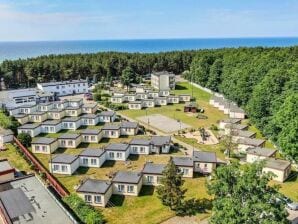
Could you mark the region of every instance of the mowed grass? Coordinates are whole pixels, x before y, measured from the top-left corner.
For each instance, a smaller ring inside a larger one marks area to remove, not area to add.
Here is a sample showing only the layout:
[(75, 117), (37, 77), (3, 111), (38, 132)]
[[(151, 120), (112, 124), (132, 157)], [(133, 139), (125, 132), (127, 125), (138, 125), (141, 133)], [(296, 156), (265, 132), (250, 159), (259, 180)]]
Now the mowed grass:
[(32, 172), (29, 165), (26, 161), (17, 151), (14, 145), (12, 144), (6, 144), (7, 149), (4, 151), (0, 151), (0, 159), (7, 159), (13, 167), (20, 171), (31, 172)]
[[(180, 120), (185, 123), (195, 128), (204, 127), (206, 128), (212, 126), (210, 125), (215, 124), (222, 119), (227, 118), (227, 116), (217, 109), (209, 105), (209, 100), (212, 95), (204, 91), (193, 86), (194, 90), (194, 94), (193, 95), (196, 99), (197, 104), (206, 111), (203, 113), (209, 117), (206, 119), (199, 119), (192, 115), (187, 113), (182, 112), (184, 108), (184, 103), (170, 105), (158, 107), (150, 108), (145, 109), (147, 110), (126, 110), (120, 111), (117, 113), (136, 119), (139, 117), (148, 115), (155, 114), (160, 114), (171, 118), (176, 120)], [(175, 95), (184, 94), (191, 94), (191, 88), (189, 82), (181, 82), (177, 83), (176, 90), (174, 90)]]

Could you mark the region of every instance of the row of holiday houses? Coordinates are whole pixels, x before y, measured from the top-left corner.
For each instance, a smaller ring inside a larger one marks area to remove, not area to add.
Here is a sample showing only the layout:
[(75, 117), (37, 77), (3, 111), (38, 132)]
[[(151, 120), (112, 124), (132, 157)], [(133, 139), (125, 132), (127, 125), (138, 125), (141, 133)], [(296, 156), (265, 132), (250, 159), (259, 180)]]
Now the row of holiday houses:
[(129, 109), (140, 109), (153, 107), (158, 106), (162, 106), (170, 104), (177, 104), (183, 102), (188, 102), (191, 100), (191, 96), (189, 94), (171, 95), (169, 90), (160, 90), (162, 91), (148, 90), (144, 89), (144, 91), (138, 91), (134, 93), (119, 93), (117, 92), (113, 94), (110, 99), (111, 102), (117, 104), (127, 103)]

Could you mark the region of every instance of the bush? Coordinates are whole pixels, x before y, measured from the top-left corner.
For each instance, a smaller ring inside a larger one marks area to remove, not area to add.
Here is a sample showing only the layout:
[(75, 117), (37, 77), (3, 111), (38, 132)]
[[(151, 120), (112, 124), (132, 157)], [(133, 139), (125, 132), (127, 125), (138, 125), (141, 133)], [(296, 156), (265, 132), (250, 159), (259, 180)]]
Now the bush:
[(208, 119), (208, 116), (202, 114), (198, 114), (197, 117), (199, 119)]
[(18, 134), (17, 138), (21, 143), (23, 145), (26, 147), (29, 147), (31, 144), (32, 139), (30, 135), (27, 133), (21, 133), (19, 134)]
[(64, 197), (63, 200), (75, 213), (81, 220), (83, 223), (90, 224), (103, 224), (104, 222), (104, 218), (101, 212), (96, 210), (92, 207), (84, 202), (80, 197), (75, 194), (71, 194), (71, 195)]
[(212, 124), (210, 128), (210, 130), (218, 131), (218, 127), (216, 125)]
[(93, 95), (93, 99), (96, 101), (101, 101), (101, 94), (99, 93), (94, 93)]

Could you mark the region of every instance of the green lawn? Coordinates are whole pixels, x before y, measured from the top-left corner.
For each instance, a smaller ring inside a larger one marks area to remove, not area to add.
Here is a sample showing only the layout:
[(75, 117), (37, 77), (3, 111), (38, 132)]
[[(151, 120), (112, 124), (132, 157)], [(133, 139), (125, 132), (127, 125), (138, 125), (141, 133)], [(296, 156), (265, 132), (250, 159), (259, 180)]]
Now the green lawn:
[(7, 150), (3, 151), (0, 151), (0, 159), (7, 159), (13, 167), (20, 171), (31, 172), (33, 171), (30, 168), (30, 167), (23, 157), (18, 153), (14, 145), (12, 144), (6, 144)]

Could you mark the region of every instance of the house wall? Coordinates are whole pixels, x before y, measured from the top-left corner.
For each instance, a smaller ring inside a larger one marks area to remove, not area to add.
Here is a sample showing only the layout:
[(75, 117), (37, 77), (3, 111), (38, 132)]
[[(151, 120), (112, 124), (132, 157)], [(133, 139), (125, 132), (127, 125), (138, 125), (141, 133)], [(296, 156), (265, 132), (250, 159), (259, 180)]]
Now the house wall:
[(85, 113), (91, 114), (95, 114), (96, 110), (97, 112), (97, 107), (92, 108), (86, 107), (82, 107), (82, 112)]
[(138, 110), (142, 109), (142, 105), (140, 104), (128, 104), (128, 108), (130, 109), (134, 109)]
[[(130, 145), (130, 154), (143, 154), (147, 155), (150, 154), (150, 146), (144, 145)], [(141, 148), (143, 148), (143, 152), (141, 152)]]
[[(162, 176), (163, 175), (149, 174), (143, 174), (143, 179), (142, 177), (143, 185), (150, 186), (156, 186), (160, 185), (160, 180), (159, 180)], [(148, 182), (148, 176), (152, 177), (152, 181), (150, 182)]]
[[(49, 145), (41, 144), (32, 144), (31, 149), (32, 147), (32, 152), (35, 153), (45, 154), (49, 154), (55, 151), (58, 147), (58, 141), (57, 141), (53, 142), (53, 143)], [(39, 146), (39, 150), (38, 148)]]
[[(51, 172), (54, 173), (67, 175), (71, 175), (78, 169), (80, 164), (79, 163), (79, 159), (75, 160), (72, 164), (67, 164), (53, 163), (49, 163)], [(67, 171), (62, 171), (62, 166), (66, 166), (67, 167)], [(54, 170), (54, 165), (58, 165), (59, 167), (59, 169), (58, 170)]]
[(98, 122), (99, 124), (99, 118), (97, 117), (95, 118), (81, 118), (81, 124), (84, 125), (88, 126), (91, 125), (97, 125)]
[(42, 124), (41, 127), (41, 132), (44, 133), (58, 133), (62, 128), (62, 123), (60, 123), (56, 125), (46, 125)]
[(110, 101), (113, 103), (123, 103), (124, 100), (123, 97), (111, 97)]
[(106, 123), (114, 122), (116, 118), (116, 115), (110, 116), (104, 116), (100, 115), (99, 118), (99, 122), (103, 122), (105, 123), (108, 122)]
[(77, 148), (80, 143), (82, 142), (82, 138), (80, 137), (76, 139), (58, 139), (58, 144), (60, 148)]
[(50, 105), (38, 105), (38, 109), (39, 111), (43, 111), (47, 112), (49, 110), (53, 108), (53, 104), (48, 104)]
[(187, 167), (181, 166), (177, 166), (181, 171), (181, 173), (183, 169), (184, 169), (188, 170), (188, 174), (184, 174), (184, 172), (182, 176), (185, 177), (192, 178), (193, 176), (193, 167)]
[[(142, 180), (139, 180), (141, 181), (137, 184), (118, 183), (117, 182), (113, 183), (113, 194), (119, 195), (123, 195), (138, 196), (139, 193), (141, 189), (142, 185)], [(124, 185), (124, 190), (123, 192), (119, 192), (118, 189), (118, 185)], [(128, 188), (128, 186), (134, 186), (134, 191), (132, 192), (127, 192)]]
[(289, 169), (283, 170), (279, 170), (267, 167), (264, 167), (262, 171), (265, 173), (271, 172), (275, 175), (277, 175), (273, 177), (273, 180), (280, 182), (284, 182), (286, 180), (290, 173), (291, 169), (290, 165), (288, 168)]
[(231, 112), (230, 110), (229, 114), (230, 118), (234, 118), (243, 119), (245, 118), (245, 114), (243, 113)]
[(58, 112), (48, 112), (48, 117), (49, 119), (53, 119), (58, 120), (63, 118), (64, 116), (65, 118), (65, 111), (62, 111)]
[[(122, 161), (126, 161), (130, 153), (130, 150), (129, 149), (125, 151), (114, 151), (110, 150), (106, 151), (106, 159), (109, 160)], [(117, 154), (122, 155), (119, 157), (117, 157)], [(111, 155), (114, 154), (114, 157)]]
[[(92, 199), (92, 202), (85, 202), (87, 203), (93, 206), (100, 207), (105, 207), (107, 204), (112, 194), (113, 190), (113, 189), (114, 188), (110, 187), (105, 194), (94, 194), (88, 193), (78, 192), (78, 195), (85, 201), (85, 195), (91, 195)], [(102, 202), (101, 204), (95, 203), (95, 199), (94, 196), (101, 196), (101, 200)]]
[(3, 182), (9, 181), (14, 179), (15, 178), (14, 175), (14, 171), (1, 175), (0, 176), (0, 183)]
[(32, 122), (42, 122), (46, 120), (47, 120), (47, 113), (39, 115), (33, 115), (29, 114), (28, 118), (29, 116), (29, 121)]
[(119, 138), (120, 136), (120, 129), (118, 130), (105, 130), (101, 131), (103, 132), (103, 138)]
[(6, 143), (14, 141), (13, 140), (13, 135), (0, 135), (0, 143)]
[[(105, 152), (102, 156), (98, 157), (91, 157), (83, 156), (79, 156), (80, 158), (80, 166), (87, 167), (95, 167), (100, 168), (106, 160), (106, 154)], [(91, 161), (91, 159), (95, 159), (96, 160), (96, 164), (92, 164)], [(84, 163), (85, 160), (88, 160), (87, 163)]]
[[(82, 134), (82, 142), (87, 143), (97, 143), (101, 140), (102, 136), (101, 131), (98, 135)], [(93, 136), (94, 138), (94, 139), (92, 138)]]
[(71, 122), (62, 121), (62, 129), (74, 130), (78, 129), (81, 125), (81, 120), (77, 120), (79, 121)]
[(18, 133), (27, 133), (32, 137), (34, 137), (40, 134), (41, 132), (41, 128), (39, 125), (39, 127), (32, 129), (18, 129)]
[(24, 124), (29, 122), (29, 118), (30, 117), (26, 116), (22, 118), (17, 118), (16, 120), (21, 124), (23, 125)]
[(88, 91), (88, 86), (86, 81), (83, 81), (79, 83), (71, 83), (67, 82), (60, 84), (55, 85), (55, 83), (52, 84), (54, 85), (48, 86), (42, 86), (42, 85), (38, 83), (37, 86), (37, 88), (41, 90), (46, 92), (57, 93), (58, 96), (70, 95), (74, 93), (78, 94), (79, 93), (87, 93)]
[(80, 108), (76, 109), (66, 109), (65, 112), (66, 116), (77, 117), (82, 113), (82, 109)]
[(216, 164), (214, 163), (197, 162), (196, 162), (194, 162), (194, 172), (205, 173), (212, 173), (212, 171), (216, 168)]
[(120, 128), (120, 135), (122, 135), (133, 136), (137, 134), (137, 129), (139, 128)]
[(26, 108), (21, 108), (23, 107), (19, 108), (19, 113), (24, 114), (29, 114), (33, 112), (36, 112), (37, 108), (37, 106), (32, 106), (34, 107)]

